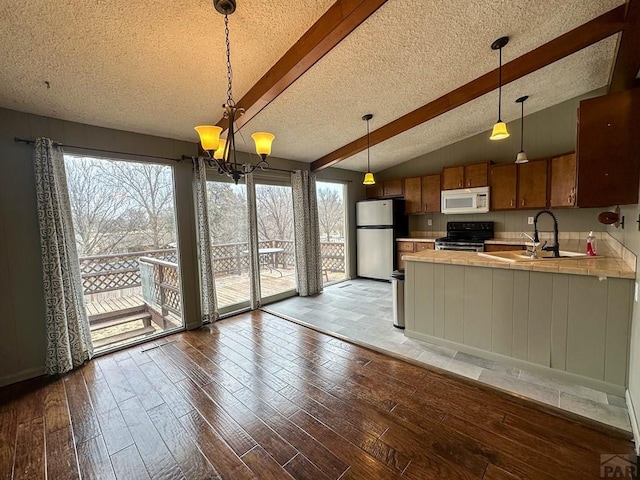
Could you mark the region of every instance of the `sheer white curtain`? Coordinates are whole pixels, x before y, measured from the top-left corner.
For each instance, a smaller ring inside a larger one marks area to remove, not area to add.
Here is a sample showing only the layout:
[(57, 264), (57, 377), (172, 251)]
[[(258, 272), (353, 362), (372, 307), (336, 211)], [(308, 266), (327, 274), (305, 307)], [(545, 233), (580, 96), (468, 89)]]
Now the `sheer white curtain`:
[(261, 306), (260, 268), (259, 270), (258, 238), (257, 207), (255, 183), (253, 173), (245, 176), (247, 196), (248, 239), (249, 262), (250, 288), (250, 307), (253, 311)]
[(214, 268), (212, 256), (212, 247), (209, 222), (206, 171), (206, 164), (202, 158), (198, 158), (194, 164), (195, 174), (194, 187), (196, 199), (196, 212), (198, 232), (198, 256), (200, 276), (200, 288), (202, 319), (203, 324), (216, 321), (219, 317), (215, 284)]
[(291, 179), (293, 194), (294, 226), (296, 271), (297, 288), (300, 296), (308, 296), (322, 292), (322, 268), (321, 253), (315, 176), (310, 175), (308, 171), (299, 171), (291, 172)]
[(84, 304), (83, 290), (73, 224), (62, 148), (47, 138), (37, 138), (34, 148), (34, 160), (38, 218), (40, 230), (41, 249), (45, 306), (45, 321), (47, 348), (45, 364), (45, 372), (49, 374), (59, 374), (69, 371), (90, 359), (93, 353), (89, 324)]

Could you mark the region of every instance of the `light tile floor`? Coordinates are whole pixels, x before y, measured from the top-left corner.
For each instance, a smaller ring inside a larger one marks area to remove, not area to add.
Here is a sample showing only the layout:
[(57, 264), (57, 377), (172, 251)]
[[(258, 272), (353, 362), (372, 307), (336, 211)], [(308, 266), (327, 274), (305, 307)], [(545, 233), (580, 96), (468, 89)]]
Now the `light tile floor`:
[(360, 342), (468, 377), (487, 384), (626, 430), (631, 431), (628, 413), (624, 399), (584, 386), (562, 382), (539, 374), (444, 347), (405, 337), (402, 331), (392, 326), (392, 295), (390, 283), (358, 279), (342, 282), (325, 288), (322, 294), (312, 297), (294, 297), (263, 307), (265, 311), (294, 319), (328, 333), (335, 333)]

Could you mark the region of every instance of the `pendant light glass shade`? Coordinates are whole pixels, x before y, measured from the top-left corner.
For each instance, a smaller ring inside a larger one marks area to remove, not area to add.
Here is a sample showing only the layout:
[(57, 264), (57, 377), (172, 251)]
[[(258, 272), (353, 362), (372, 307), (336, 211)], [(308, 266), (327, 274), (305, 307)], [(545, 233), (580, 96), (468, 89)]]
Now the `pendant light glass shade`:
[(194, 127), (200, 138), (200, 142), (204, 151), (214, 151), (218, 149), (220, 137), (220, 133), (222, 132), (222, 128), (217, 126), (202, 125)]
[(275, 137), (274, 135), (266, 132), (256, 132), (251, 135), (255, 143), (256, 151), (263, 159), (271, 154), (271, 149), (272, 143)]
[(213, 154), (213, 157), (218, 160), (222, 160), (224, 157), (224, 152), (226, 144), (226, 140), (221, 138), (219, 141), (219, 145), (218, 147)]
[(515, 162), (517, 164), (521, 164), (528, 163), (529, 161), (523, 147), (524, 135), (524, 103), (529, 97), (525, 95), (517, 99), (516, 102), (521, 104), (521, 147), (520, 151), (517, 155)]
[(528, 163), (528, 158), (525, 152), (524, 151), (520, 151), (517, 155), (517, 157), (515, 163), (517, 164), (521, 164)]
[(373, 173), (369, 172), (367, 172), (364, 177), (363, 184), (366, 185), (374, 185), (375, 183), (375, 181)]
[(493, 140), (500, 140), (509, 137), (509, 132), (508, 134), (506, 123), (499, 121), (494, 125), (490, 139)]
[(509, 137), (509, 133), (507, 129), (506, 123), (503, 122), (501, 118), (501, 98), (502, 76), (502, 48), (508, 43), (509, 39), (508, 37), (502, 37), (493, 42), (491, 46), (492, 50), (499, 50), (499, 79), (498, 94), (499, 92), (498, 101), (498, 119), (493, 128), (490, 138), (492, 140), (500, 140)]

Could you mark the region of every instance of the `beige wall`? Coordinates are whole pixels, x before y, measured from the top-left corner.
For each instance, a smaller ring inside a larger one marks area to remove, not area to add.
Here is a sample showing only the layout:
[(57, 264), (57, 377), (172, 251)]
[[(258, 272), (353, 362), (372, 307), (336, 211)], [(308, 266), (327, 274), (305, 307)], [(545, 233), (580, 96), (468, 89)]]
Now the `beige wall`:
[[(196, 144), (102, 128), (7, 110), (0, 108), (0, 367), (0, 386), (42, 374), (45, 350), (44, 309), (39, 237), (31, 146), (14, 142), (14, 137), (33, 139), (43, 135), (65, 144), (173, 158), (197, 154)], [(191, 162), (157, 161), (175, 166), (176, 207), (179, 231), (178, 238), (182, 271), (184, 315), (187, 327), (197, 325), (199, 320), (196, 238), (193, 202)], [(363, 198), (364, 193), (358, 173), (332, 169), (327, 169), (319, 177), (348, 181), (348, 206), (350, 231), (355, 231), (355, 202)], [(307, 164), (276, 159), (269, 159), (273, 167), (291, 169), (308, 169)], [(355, 275), (355, 259), (350, 264), (350, 275)], [(350, 249), (355, 252), (355, 238), (350, 238)], [(146, 160), (135, 156), (119, 156), (126, 159)]]

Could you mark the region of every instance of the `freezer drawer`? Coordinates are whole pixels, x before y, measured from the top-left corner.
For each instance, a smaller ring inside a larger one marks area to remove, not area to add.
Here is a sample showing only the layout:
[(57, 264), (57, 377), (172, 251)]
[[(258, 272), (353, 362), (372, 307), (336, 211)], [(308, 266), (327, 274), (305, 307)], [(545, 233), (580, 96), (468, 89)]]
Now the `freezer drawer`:
[(377, 279), (389, 280), (393, 271), (394, 247), (393, 229), (375, 229), (357, 228), (357, 275), (363, 277)]
[(356, 216), (357, 226), (389, 226), (393, 225), (393, 200), (388, 200), (365, 201), (356, 203)]

